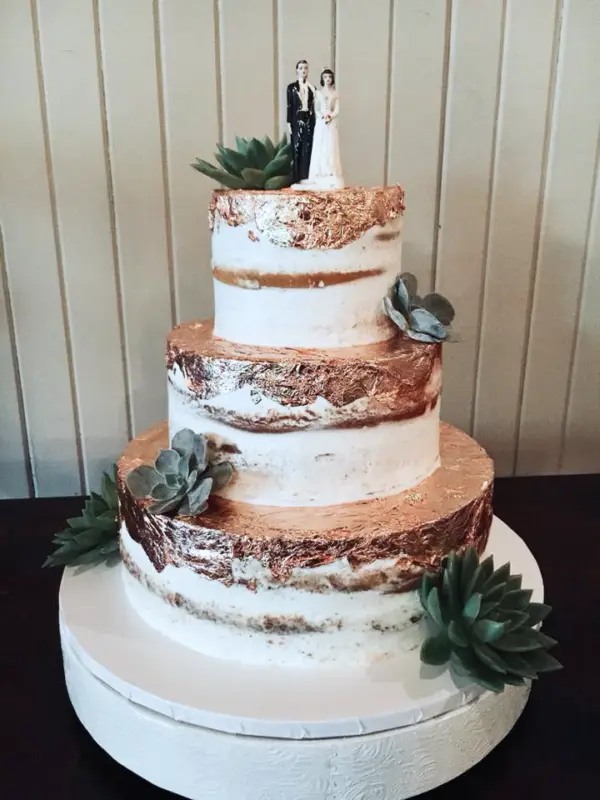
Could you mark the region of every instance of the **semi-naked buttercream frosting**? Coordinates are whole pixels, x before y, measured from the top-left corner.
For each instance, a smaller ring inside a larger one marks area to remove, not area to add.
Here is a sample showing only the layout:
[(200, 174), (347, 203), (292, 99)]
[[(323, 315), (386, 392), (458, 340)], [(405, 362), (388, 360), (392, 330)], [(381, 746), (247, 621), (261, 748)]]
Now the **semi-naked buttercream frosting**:
[[(220, 658), (249, 663), (277, 663), (325, 666), (342, 663), (364, 666), (420, 645), (425, 632), (416, 588), (424, 572), (437, 569), (448, 552), (470, 546), (484, 550), (492, 518), (493, 465), (487, 454), (469, 436), (439, 421), (442, 376), (441, 343), (416, 342), (400, 333), (383, 312), (382, 300), (400, 270), (403, 194), (400, 186), (371, 189), (353, 188), (331, 191), (216, 191), (209, 210), (216, 319), (183, 323), (170, 332), (166, 348), (169, 418), (130, 442), (118, 464), (123, 577), (130, 602), (148, 624), (189, 647)], [(231, 482), (211, 494), (206, 511), (194, 517), (150, 513), (148, 500), (134, 499), (125, 480), (132, 469), (151, 462), (184, 427), (207, 437), (212, 461), (228, 460), (234, 468)]]
[(399, 185), (381, 188), (352, 188), (321, 192), (285, 190), (281, 191), (215, 191), (210, 209), (215, 306), (215, 335), (239, 343), (279, 347), (342, 347), (366, 344), (392, 338), (395, 330), (382, 311), (381, 300), (399, 269), (401, 253), (401, 234), (404, 194)]

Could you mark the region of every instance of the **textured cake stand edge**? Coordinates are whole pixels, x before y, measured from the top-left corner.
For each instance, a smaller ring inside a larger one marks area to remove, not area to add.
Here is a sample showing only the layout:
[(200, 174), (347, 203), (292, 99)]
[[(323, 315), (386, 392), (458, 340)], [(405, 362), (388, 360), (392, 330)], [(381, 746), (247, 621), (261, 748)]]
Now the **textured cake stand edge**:
[(226, 734), (176, 721), (136, 705), (95, 677), (82, 663), (68, 643), (64, 643), (63, 654), (68, 693), (77, 715), (94, 740), (117, 762), (152, 783), (191, 800), (281, 800), (402, 800), (432, 789), (462, 774), (484, 758), (509, 732), (523, 711), (529, 695), (529, 687), (509, 687), (501, 694), (486, 692), (470, 704), (425, 722), (375, 734), (345, 738), (301, 741)]
[(118, 692), (91, 671), (79, 654), (79, 644), (61, 623), (61, 637), (67, 689), (77, 715), (94, 740), (117, 762), (154, 784), (192, 800), (228, 800), (242, 797), (246, 800), (369, 800), (400, 800), (428, 791), (462, 774), (482, 759), (509, 733), (525, 707), (530, 687), (508, 687), (500, 694), (486, 692), (462, 706), (419, 723), (358, 736), (304, 740), (265, 738), (258, 736), (232, 735), (174, 719), (133, 702), (130, 696)]

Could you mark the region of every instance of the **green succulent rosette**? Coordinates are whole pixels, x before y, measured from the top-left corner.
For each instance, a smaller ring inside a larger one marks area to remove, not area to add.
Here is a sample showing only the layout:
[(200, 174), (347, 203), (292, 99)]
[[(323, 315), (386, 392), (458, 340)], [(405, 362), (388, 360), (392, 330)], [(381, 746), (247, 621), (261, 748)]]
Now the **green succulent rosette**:
[(450, 301), (441, 294), (434, 292), (421, 297), (418, 293), (418, 286), (416, 277), (410, 273), (402, 273), (397, 278), (384, 300), (384, 308), (387, 315), (404, 333), (414, 340), (429, 343), (441, 342), (450, 339), (449, 327), (455, 316), (455, 311)]
[(229, 189), (278, 190), (289, 186), (293, 183), (292, 164), (292, 146), (285, 135), (276, 145), (267, 135), (261, 139), (236, 137), (236, 150), (218, 144), (215, 157), (219, 167), (199, 158), (190, 166)]
[(200, 514), (207, 509), (209, 495), (214, 489), (221, 488), (229, 482), (233, 473), (231, 463), (224, 461), (210, 464), (208, 441), (206, 437), (189, 429), (182, 429), (173, 436), (170, 449), (161, 449), (154, 465), (142, 465), (129, 472), (126, 478), (127, 487), (134, 497), (138, 499), (151, 498), (148, 508), (151, 512), (157, 514), (192, 516)]
[(112, 474), (108, 471), (103, 474), (100, 493), (92, 492), (80, 516), (67, 519), (67, 528), (53, 537), (54, 551), (46, 560), (43, 566), (66, 566), (92, 565), (118, 558), (119, 552), (119, 540), (117, 514), (118, 504), (115, 476), (115, 469), (113, 465)]
[(550, 614), (551, 606), (531, 601), (532, 591), (521, 588), (522, 576), (510, 574), (510, 563), (494, 569), (493, 555), (480, 562), (475, 548), (468, 548), (462, 553), (453, 552), (444, 560), (440, 574), (423, 576), (420, 588), (420, 599), (433, 632), (423, 643), (420, 654), (422, 662), (429, 665), (443, 665), (449, 662), (451, 671), (458, 677), (465, 678), (498, 693), (507, 685), (523, 685), (527, 679), (536, 679), (540, 674), (560, 669), (562, 665), (548, 652), (557, 642), (539, 630), (540, 623)]

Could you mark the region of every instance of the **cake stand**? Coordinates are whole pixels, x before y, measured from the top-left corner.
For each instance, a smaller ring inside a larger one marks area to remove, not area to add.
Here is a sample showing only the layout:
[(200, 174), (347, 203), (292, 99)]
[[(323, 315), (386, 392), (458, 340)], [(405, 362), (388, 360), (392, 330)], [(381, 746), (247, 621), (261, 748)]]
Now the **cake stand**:
[[(530, 686), (508, 687), (498, 695), (468, 683), (457, 685), (446, 670), (421, 665), (418, 650), (371, 665), (370, 669), (290, 668), (275, 665), (247, 666), (203, 656), (169, 640), (146, 625), (131, 608), (124, 594), (120, 566), (65, 571), (60, 592), (60, 629), (67, 688), (76, 713), (93, 738), (115, 760), (152, 783), (193, 800), (399, 800), (427, 791), (461, 774), (487, 755), (509, 732), (526, 705)], [(498, 565), (510, 560), (513, 572), (523, 573), (523, 585), (534, 590), (533, 600), (543, 601), (543, 583), (537, 563), (523, 541), (506, 525), (495, 517), (488, 547)]]

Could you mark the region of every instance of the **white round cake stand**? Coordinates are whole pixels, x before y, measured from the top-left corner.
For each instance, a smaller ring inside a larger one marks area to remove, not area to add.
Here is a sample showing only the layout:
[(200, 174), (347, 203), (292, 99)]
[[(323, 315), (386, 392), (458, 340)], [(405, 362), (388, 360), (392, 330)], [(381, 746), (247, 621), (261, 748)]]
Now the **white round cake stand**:
[[(369, 669), (287, 668), (275, 665), (251, 667), (207, 657), (183, 647), (148, 627), (129, 606), (121, 580), (121, 566), (65, 571), (60, 592), (60, 628), (67, 688), (77, 716), (98, 744), (119, 763), (154, 784), (192, 800), (401, 800), (434, 788), (463, 773), (487, 755), (510, 731), (526, 705), (530, 687), (508, 687), (498, 695), (470, 684), (456, 685), (447, 671), (422, 666), (417, 651), (375, 664)], [(523, 574), (523, 585), (534, 590), (534, 600), (543, 601), (543, 583), (537, 563), (522, 539), (495, 517), (488, 547), (498, 565), (510, 560), (512, 571)]]

